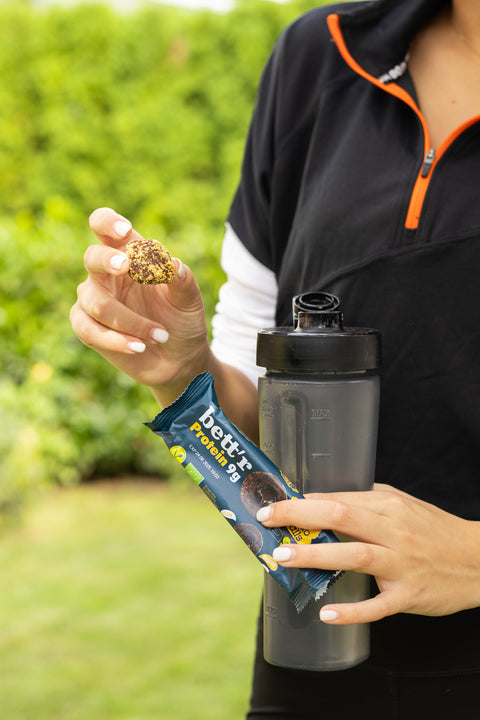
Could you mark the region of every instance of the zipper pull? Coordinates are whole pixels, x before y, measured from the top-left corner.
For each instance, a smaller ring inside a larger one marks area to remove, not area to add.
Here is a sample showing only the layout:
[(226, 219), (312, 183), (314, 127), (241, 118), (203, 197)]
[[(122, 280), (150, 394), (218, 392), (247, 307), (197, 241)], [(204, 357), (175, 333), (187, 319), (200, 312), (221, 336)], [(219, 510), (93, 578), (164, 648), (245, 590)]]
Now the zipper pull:
[(431, 148), (425, 155), (424, 161), (421, 172), (421, 177), (426, 178), (430, 171), (436, 155), (435, 149)]

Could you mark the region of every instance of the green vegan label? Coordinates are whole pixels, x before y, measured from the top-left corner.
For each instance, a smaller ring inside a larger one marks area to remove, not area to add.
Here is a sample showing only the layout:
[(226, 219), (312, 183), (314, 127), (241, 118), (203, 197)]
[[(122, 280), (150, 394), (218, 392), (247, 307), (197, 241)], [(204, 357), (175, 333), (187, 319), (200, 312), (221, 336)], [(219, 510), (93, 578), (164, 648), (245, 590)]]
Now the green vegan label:
[(185, 467), (185, 469), (187, 472), (197, 484), (200, 484), (203, 479), (204, 481), (204, 477), (192, 463), (188, 463)]

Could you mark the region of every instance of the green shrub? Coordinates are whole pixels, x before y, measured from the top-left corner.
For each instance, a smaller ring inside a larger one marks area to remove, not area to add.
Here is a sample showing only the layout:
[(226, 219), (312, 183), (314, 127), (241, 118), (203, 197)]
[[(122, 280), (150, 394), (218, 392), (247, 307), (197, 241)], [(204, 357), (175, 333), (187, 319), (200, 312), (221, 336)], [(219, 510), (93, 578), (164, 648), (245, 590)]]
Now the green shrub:
[(0, 511), (15, 508), (26, 491), (51, 483), (74, 483), (94, 476), (133, 472), (167, 476), (176, 471), (166, 450), (141, 424), (157, 410), (149, 392), (120, 374), (73, 336), (68, 318), (77, 285), (84, 277), (82, 254), (92, 239), (86, 218), (95, 207), (109, 205), (128, 217), (143, 234), (166, 240), (173, 253), (185, 259), (193, 269), (203, 289), (208, 317), (212, 316), (218, 287), (224, 279), (218, 263), (224, 221), (237, 180), (244, 140), (262, 66), (281, 29), (310, 4), (304, 1), (285, 5), (249, 0), (225, 15), (152, 7), (129, 14), (119, 14), (104, 6), (89, 5), (43, 10), (24, 4), (0, 4), (0, 236), (0, 454)]

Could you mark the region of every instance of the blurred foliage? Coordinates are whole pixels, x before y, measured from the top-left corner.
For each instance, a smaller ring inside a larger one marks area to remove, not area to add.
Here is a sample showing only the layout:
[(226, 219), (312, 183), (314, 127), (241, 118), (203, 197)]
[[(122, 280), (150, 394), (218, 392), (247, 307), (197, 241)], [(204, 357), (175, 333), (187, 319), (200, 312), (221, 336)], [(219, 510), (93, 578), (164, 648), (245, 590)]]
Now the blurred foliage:
[(84, 276), (82, 253), (92, 241), (86, 218), (96, 206), (111, 206), (132, 220), (142, 234), (167, 240), (169, 247), (192, 266), (204, 293), (209, 318), (223, 277), (218, 262), (224, 222), (237, 179), (243, 146), (261, 69), (280, 31), (289, 21), (317, 3), (298, 0), (283, 5), (255, 0), (247, 0), (226, 14), (150, 6), (125, 15), (101, 5), (40, 9), (24, 4), (3, 3), (0, 7), (0, 334), (0, 512), (15, 509), (27, 491), (51, 483), (69, 484), (100, 475), (137, 472), (168, 476), (177, 469), (163, 446), (141, 424), (158, 411), (149, 392), (116, 371), (74, 337), (67, 319), (77, 286)]

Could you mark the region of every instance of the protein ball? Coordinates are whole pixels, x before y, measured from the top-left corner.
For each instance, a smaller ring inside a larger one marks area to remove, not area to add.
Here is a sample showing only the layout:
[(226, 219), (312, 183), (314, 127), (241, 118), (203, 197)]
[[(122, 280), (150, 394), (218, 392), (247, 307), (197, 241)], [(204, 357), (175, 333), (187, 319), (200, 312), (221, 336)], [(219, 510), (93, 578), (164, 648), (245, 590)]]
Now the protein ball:
[(284, 483), (278, 477), (271, 473), (260, 471), (255, 471), (248, 474), (241, 486), (241, 500), (246, 510), (254, 517), (259, 509), (273, 503), (287, 499), (287, 495)]
[(262, 534), (258, 528), (252, 524), (246, 523), (239, 523), (233, 525), (234, 530), (236, 531), (254, 554), (258, 554), (262, 548), (263, 542)]
[(168, 250), (161, 242), (151, 239), (147, 240), (139, 239), (134, 239), (129, 242), (126, 247), (126, 253), (130, 263), (129, 276), (135, 281), (141, 284), (158, 284), (162, 283), (167, 284), (171, 283), (175, 275), (175, 267)]

